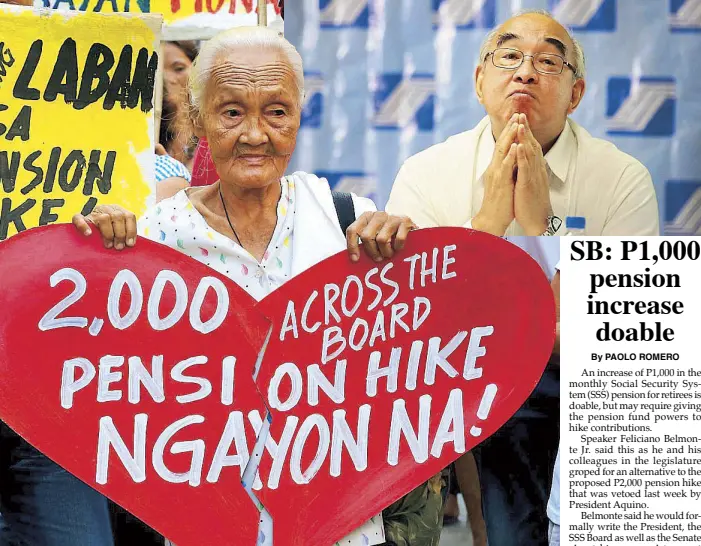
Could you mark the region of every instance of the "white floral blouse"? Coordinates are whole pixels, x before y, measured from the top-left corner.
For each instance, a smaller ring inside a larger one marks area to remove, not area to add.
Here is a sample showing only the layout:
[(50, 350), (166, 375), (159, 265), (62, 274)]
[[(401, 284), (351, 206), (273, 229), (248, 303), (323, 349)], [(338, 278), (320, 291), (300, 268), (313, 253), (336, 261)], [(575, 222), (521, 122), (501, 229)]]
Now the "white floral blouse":
[(189, 256), (214, 269), (233, 280), (258, 301), (283, 284), (291, 275), (292, 238), (294, 209), (294, 183), (283, 177), (282, 191), (277, 210), (278, 221), (267, 251), (260, 264), (254, 257), (231, 238), (210, 228), (203, 216), (197, 211), (188, 198), (187, 189), (149, 209), (139, 221), (139, 234), (149, 239), (160, 242)]

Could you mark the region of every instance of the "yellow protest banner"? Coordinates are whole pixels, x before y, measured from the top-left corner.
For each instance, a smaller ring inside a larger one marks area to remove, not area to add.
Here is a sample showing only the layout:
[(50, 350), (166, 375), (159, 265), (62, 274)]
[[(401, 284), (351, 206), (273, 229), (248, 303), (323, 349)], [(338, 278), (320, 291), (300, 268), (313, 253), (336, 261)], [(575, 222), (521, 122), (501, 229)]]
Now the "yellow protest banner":
[[(136, 13), (158, 13), (163, 15), (164, 25), (162, 36), (164, 40), (188, 40), (209, 39), (219, 31), (238, 26), (255, 26), (257, 22), (258, 0), (43, 0), (44, 7), (61, 10), (108, 13), (115, 12)], [(267, 20), (271, 22), (279, 18), (280, 10), (277, 0), (265, 0), (267, 4)]]
[(93, 13), (68, 13), (0, 5), (0, 163), (0, 241), (28, 228), (58, 222), (68, 222), (76, 212), (88, 212), (98, 203), (118, 203), (139, 215), (154, 199), (153, 165), (154, 159), (153, 100), (161, 18), (157, 16), (110, 15)]

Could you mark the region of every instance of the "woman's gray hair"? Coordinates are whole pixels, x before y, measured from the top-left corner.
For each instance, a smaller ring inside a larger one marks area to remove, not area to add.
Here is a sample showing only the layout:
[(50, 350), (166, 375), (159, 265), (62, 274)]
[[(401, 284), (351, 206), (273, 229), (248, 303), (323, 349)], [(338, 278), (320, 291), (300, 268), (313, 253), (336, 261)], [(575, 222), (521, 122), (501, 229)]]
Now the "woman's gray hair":
[(244, 46), (260, 49), (268, 48), (276, 49), (284, 54), (293, 70), (298, 90), (298, 105), (301, 109), (304, 96), (304, 76), (302, 59), (295, 47), (278, 32), (272, 29), (264, 27), (236, 27), (219, 33), (210, 40), (203, 43), (198, 56), (192, 66), (189, 78), (189, 100), (192, 120), (197, 119), (202, 109), (206, 87), (214, 67), (219, 57), (225, 54), (232, 48)]
[[(574, 36), (570, 29), (565, 28), (573, 44), (573, 52), (574, 60), (573, 64), (575, 68), (575, 79), (583, 79), (586, 73), (585, 58), (582, 46)], [(479, 56), (479, 63), (484, 62), (489, 51), (489, 46), (497, 37), (501, 32), (498, 27), (490, 32), (486, 37), (481, 46)], [(514, 15), (514, 17), (530, 14), (536, 14), (545, 16), (557, 21), (553, 15), (548, 10), (523, 10)]]

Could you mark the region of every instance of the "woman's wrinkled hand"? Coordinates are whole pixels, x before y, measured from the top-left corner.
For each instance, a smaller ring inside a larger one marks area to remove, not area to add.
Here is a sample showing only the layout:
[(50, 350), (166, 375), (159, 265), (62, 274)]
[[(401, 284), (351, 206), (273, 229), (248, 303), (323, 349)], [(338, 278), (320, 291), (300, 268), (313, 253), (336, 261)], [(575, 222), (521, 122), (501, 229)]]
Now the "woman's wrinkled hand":
[(405, 216), (395, 216), (382, 212), (365, 212), (346, 230), (347, 248), (353, 262), (358, 261), (360, 256), (359, 242), (362, 241), (364, 250), (370, 258), (377, 262), (394, 257), (395, 252), (404, 248), (409, 232), (418, 227), (411, 219)]
[(117, 205), (98, 205), (87, 217), (77, 213), (73, 218), (72, 222), (79, 232), (86, 236), (92, 235), (91, 225), (96, 226), (102, 237), (105, 248), (114, 248), (118, 251), (136, 244), (137, 226), (136, 216), (131, 212)]

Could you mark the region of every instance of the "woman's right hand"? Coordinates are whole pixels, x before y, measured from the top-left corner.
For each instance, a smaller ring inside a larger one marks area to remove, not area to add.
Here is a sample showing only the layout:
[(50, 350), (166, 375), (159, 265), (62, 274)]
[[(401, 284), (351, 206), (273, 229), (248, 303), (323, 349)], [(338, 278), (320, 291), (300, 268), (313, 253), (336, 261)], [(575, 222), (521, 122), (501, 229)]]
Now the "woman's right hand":
[(136, 244), (137, 226), (136, 216), (131, 212), (117, 205), (98, 205), (87, 217), (77, 213), (72, 219), (73, 225), (84, 235), (89, 237), (92, 233), (91, 225), (96, 226), (102, 237), (105, 248), (114, 248), (118, 251)]

